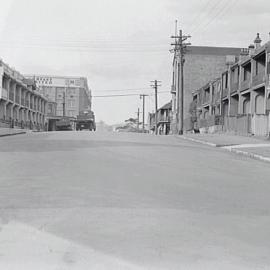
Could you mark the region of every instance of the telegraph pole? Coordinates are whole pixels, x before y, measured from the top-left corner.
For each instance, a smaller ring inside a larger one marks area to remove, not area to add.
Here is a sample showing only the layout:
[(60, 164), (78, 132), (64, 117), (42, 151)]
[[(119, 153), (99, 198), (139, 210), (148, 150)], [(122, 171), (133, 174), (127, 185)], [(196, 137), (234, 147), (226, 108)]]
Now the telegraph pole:
[(142, 128), (144, 133), (145, 131), (145, 97), (149, 95), (141, 94), (140, 96), (140, 100), (142, 97), (143, 101), (143, 109), (142, 116), (143, 114), (142, 119), (143, 117), (142, 122)]
[(158, 91), (158, 87), (162, 85), (158, 84), (159, 83), (161, 83), (161, 81), (154, 80), (156, 81), (150, 81), (155, 84), (154, 85), (150, 85), (155, 89), (155, 132), (156, 136), (158, 133), (158, 129), (157, 131), (158, 125), (158, 114), (157, 116), (158, 108), (158, 95), (157, 97)]
[(65, 90), (63, 93), (63, 116), (64, 118), (66, 113), (65, 112), (66, 103), (65, 105), (66, 102), (65, 99)]
[(140, 114), (140, 110), (138, 107), (137, 116), (137, 131), (139, 131), (139, 126)]
[(191, 43), (186, 43), (184, 42), (192, 36), (187, 35), (183, 35), (182, 30), (179, 30), (179, 35), (171, 36), (171, 38), (175, 39), (175, 43), (170, 44), (175, 47), (172, 51), (174, 52), (178, 60), (177, 63), (178, 74), (177, 91), (177, 113), (176, 117), (177, 127), (177, 132), (180, 136), (181, 135), (183, 134), (184, 120), (184, 61), (185, 63), (184, 54), (185, 56), (187, 46), (191, 45)]

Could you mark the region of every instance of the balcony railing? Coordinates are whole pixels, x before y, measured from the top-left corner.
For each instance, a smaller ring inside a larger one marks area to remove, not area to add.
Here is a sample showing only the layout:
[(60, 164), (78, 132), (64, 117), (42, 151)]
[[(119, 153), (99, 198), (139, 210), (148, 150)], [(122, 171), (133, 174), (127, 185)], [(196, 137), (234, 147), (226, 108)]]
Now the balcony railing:
[(255, 86), (259, 85), (265, 82), (265, 75), (264, 73), (260, 73), (258, 74), (254, 76), (253, 75), (252, 85)]
[(9, 100), (14, 101), (14, 94), (11, 90), (9, 93)]
[(222, 90), (222, 98), (227, 97), (229, 92), (229, 90), (230, 89), (226, 88)]
[(2, 99), (6, 99), (7, 101), (8, 97), (8, 91), (4, 88), (2, 88), (2, 93), (1, 97)]
[(208, 96), (204, 96), (203, 100), (203, 104), (207, 104), (210, 103), (210, 95), (206, 95)]
[(218, 92), (216, 93), (215, 93), (212, 99), (212, 103), (214, 103), (215, 104), (220, 102), (220, 94), (222, 93)]
[(244, 91), (250, 88), (251, 88), (251, 81), (249, 80), (244, 80), (246, 81), (242, 81), (240, 85), (240, 91)]
[(168, 116), (162, 116), (158, 117), (158, 122), (170, 122), (170, 117)]
[(231, 86), (231, 94), (237, 92), (239, 88), (239, 82), (235, 82), (237, 83), (232, 83)]
[(15, 101), (18, 105), (20, 102), (20, 98), (17, 94), (15, 97)]

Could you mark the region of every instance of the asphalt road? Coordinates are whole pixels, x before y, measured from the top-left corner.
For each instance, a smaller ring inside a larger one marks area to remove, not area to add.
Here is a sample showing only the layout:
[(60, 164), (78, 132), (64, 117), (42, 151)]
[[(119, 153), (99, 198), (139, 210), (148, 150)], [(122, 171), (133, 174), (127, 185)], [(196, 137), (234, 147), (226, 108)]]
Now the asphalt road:
[(60, 132), (56, 133), (40, 133), (0, 138), (0, 269), (10, 270), (33, 269), (43, 270), (84, 269), (208, 269), (253, 269), (270, 269), (270, 168), (269, 164), (238, 156), (219, 149), (188, 142), (175, 137), (164, 137), (140, 134), (73, 132)]

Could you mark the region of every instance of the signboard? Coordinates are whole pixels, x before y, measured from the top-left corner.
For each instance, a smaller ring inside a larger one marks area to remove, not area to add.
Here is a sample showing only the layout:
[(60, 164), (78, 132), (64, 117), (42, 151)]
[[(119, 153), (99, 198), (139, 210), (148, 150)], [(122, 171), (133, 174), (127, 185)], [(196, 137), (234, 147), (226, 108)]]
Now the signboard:
[(81, 84), (82, 84), (81, 79), (77, 78), (56, 77), (44, 76), (36, 76), (35, 79), (37, 85), (39, 86), (43, 86), (60, 87), (82, 87)]

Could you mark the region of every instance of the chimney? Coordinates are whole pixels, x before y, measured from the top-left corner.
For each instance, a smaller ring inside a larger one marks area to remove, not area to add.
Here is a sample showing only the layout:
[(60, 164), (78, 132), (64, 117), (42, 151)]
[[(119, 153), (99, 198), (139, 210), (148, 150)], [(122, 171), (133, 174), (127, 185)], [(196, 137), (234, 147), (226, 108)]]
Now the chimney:
[(260, 35), (261, 34), (257, 33), (257, 36), (255, 40), (254, 39), (255, 49), (257, 49), (261, 47), (261, 43), (262, 41), (260, 37)]
[(241, 51), (239, 58), (240, 61), (246, 58), (249, 54), (249, 48), (242, 48)]
[(249, 56), (252, 56), (253, 53), (254, 55), (255, 47), (252, 43), (248, 48), (249, 52)]

